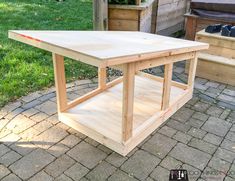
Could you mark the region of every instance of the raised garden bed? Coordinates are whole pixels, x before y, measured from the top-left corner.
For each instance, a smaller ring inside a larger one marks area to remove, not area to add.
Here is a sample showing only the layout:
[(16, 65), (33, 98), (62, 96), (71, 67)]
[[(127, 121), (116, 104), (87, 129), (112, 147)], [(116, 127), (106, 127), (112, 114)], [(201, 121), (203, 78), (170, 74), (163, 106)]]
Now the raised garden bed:
[(186, 39), (193, 40), (194, 40), (197, 32), (202, 30), (211, 24), (230, 24), (235, 25), (235, 1), (233, 0), (220, 1), (218, 0), (192, 0), (190, 4), (191, 12), (192, 13), (188, 13), (185, 15), (186, 19)]
[(207, 33), (203, 30), (199, 32), (198, 32), (196, 36), (196, 41), (197, 41), (203, 42), (211, 44), (208, 50), (206, 50), (198, 55), (198, 62), (197, 71), (196, 75), (207, 79), (232, 85), (235, 86), (235, 38), (222, 36), (218, 33), (213, 34)]
[(109, 30), (115, 30), (130, 31), (134, 31), (151, 32), (152, 14), (152, 8), (154, 0), (148, 0), (144, 2), (143, 2), (139, 5), (134, 5), (114, 4), (109, 4), (108, 10), (108, 14)]

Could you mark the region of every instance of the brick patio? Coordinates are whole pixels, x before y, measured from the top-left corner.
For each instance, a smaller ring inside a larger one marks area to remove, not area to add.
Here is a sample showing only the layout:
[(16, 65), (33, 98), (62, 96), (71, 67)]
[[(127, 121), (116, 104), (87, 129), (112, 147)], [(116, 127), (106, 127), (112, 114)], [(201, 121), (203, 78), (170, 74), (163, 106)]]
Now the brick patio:
[[(59, 181), (84, 180), (117, 180), (121, 181), (128, 180), (150, 180), (167, 181), (169, 176), (169, 170), (176, 168), (183, 168), (188, 170), (190, 181), (198, 180), (229, 181), (235, 180), (235, 87), (209, 81), (205, 79), (197, 78), (195, 85), (194, 97), (189, 102), (167, 121), (167, 123), (157, 130), (127, 156), (123, 157), (93, 140), (72, 129), (58, 121), (56, 111), (56, 101), (54, 87), (47, 90), (33, 93), (5, 106), (0, 112), (0, 180), (7, 181), (27, 180), (34, 181), (44, 181), (55, 180)], [(93, 89), (98, 85), (94, 82), (89, 80), (82, 80), (67, 85), (68, 95), (68, 99), (73, 99)], [(183, 73), (184, 69), (182, 64), (178, 64), (174, 69), (174, 79), (180, 81), (185, 81), (188, 77)], [(152, 69), (152, 73), (162, 75), (162, 68)]]

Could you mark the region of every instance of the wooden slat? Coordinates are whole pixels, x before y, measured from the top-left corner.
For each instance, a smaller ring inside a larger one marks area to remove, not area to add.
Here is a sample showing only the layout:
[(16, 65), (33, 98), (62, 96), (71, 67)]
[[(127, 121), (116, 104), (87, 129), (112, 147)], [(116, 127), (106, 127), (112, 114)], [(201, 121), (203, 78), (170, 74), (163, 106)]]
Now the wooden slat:
[(149, 68), (155, 67), (173, 62), (181, 61), (194, 58), (195, 54), (194, 52), (189, 52), (191, 53), (184, 53), (172, 56), (164, 56), (159, 58), (146, 60), (142, 61), (136, 62), (136, 71), (137, 71)]
[(227, 37), (221, 36), (217, 34), (213, 34), (207, 33), (203, 30), (199, 32), (198, 32), (196, 36), (196, 40), (201, 42), (205, 42), (210, 44), (211, 45), (218, 46), (231, 49), (235, 50), (235, 43), (234, 38), (230, 37)]
[(60, 55), (54, 53), (52, 54), (53, 58), (54, 71), (55, 83), (56, 88), (57, 102), (58, 112), (60, 112), (64, 111), (67, 107), (67, 103), (66, 86), (66, 82), (64, 66), (64, 57)]
[(109, 8), (109, 13), (108, 11), (109, 16), (109, 20), (133, 20), (138, 21), (139, 19), (139, 11), (137, 10), (120, 9), (119, 9)]
[[(220, 64), (228, 65), (229, 66), (233, 66), (234, 68), (235, 64), (235, 59), (229, 58), (228, 58), (221, 56), (211, 54), (203, 53), (198, 53), (198, 58), (204, 60)], [(211, 67), (206, 67), (208, 70), (208, 72), (210, 68), (211, 70)]]
[(106, 85), (106, 76), (107, 78), (106, 72), (106, 68), (98, 68), (98, 77), (99, 89), (105, 89)]
[(134, 20), (130, 20), (114, 19), (109, 19), (109, 30), (124, 31), (138, 31), (138, 26), (139, 28), (138, 23), (139, 25), (138, 21)]
[(197, 58), (197, 53), (194, 54), (196, 54), (195, 56), (196, 57), (187, 61), (189, 61), (189, 65), (188, 80), (188, 87), (191, 88), (192, 88), (194, 84), (195, 74), (196, 76), (197, 61), (198, 59)]
[(165, 110), (169, 107), (170, 97), (171, 87), (173, 68), (173, 63), (169, 63), (171, 64), (167, 64), (165, 65), (164, 74), (164, 79), (163, 86), (162, 101), (161, 110)]
[(161, 30), (157, 32), (159, 35), (163, 35), (166, 36), (171, 35), (176, 32), (181, 30), (184, 29), (184, 24), (186, 23), (182, 22), (180, 22), (176, 24), (165, 29)]
[[(197, 76), (208, 79), (214, 81), (220, 82), (224, 84), (228, 84), (234, 86), (235, 86), (235, 64), (233, 61), (233, 65), (231, 64), (232, 62), (226, 62), (230, 64), (228, 64), (217, 61), (213, 61), (216, 59), (210, 60), (207, 59), (212, 57), (210, 56), (200, 56), (200, 58), (198, 58), (197, 72)], [(223, 59), (221, 56), (220, 60), (219, 57), (218, 60), (222, 61), (221, 60)]]
[(135, 71), (135, 64), (133, 63), (129, 63), (124, 66), (123, 73), (123, 97), (122, 116), (122, 140), (125, 142), (132, 137), (133, 127), (133, 113), (134, 95), (134, 89)]
[(160, 22), (157, 24), (157, 28), (158, 32), (162, 31), (163, 30), (171, 27), (172, 29), (174, 26), (178, 26), (176, 25), (184, 23), (184, 17), (176, 17), (178, 18), (174, 18), (167, 20), (166, 20), (161, 23)]

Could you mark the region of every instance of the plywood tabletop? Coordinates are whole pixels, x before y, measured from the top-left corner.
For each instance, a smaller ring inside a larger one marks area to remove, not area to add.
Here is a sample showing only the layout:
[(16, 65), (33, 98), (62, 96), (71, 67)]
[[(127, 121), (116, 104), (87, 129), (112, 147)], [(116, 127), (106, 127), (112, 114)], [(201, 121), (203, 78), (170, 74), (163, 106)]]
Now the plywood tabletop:
[[(73, 59), (74, 55), (70, 57), (68, 51), (72, 54), (77, 54), (82, 56), (86, 58), (90, 58), (94, 60), (106, 62), (107, 66), (111, 65), (124, 63), (123, 60), (127, 62), (136, 61), (147, 58), (151, 58), (176, 54), (207, 49), (208, 45), (205, 43), (196, 42), (168, 37), (157, 35), (140, 32), (116, 31), (21, 31), (9, 30), (9, 38), (49, 51), (57, 53), (56, 50), (61, 50), (61, 55), (67, 56)], [(67, 51), (64, 55), (62, 50)]]

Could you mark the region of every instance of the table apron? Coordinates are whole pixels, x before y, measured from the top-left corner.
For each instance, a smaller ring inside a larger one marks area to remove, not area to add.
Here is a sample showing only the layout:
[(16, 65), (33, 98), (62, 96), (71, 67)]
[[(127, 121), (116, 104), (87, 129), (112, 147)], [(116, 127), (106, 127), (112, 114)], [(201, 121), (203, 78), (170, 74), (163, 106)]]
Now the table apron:
[(142, 70), (145, 69), (159, 66), (168, 64), (185, 60), (187, 60), (195, 58), (195, 52), (187, 52), (189, 53), (184, 53), (175, 55), (167, 56), (151, 59), (144, 60), (136, 62), (136, 71)]

